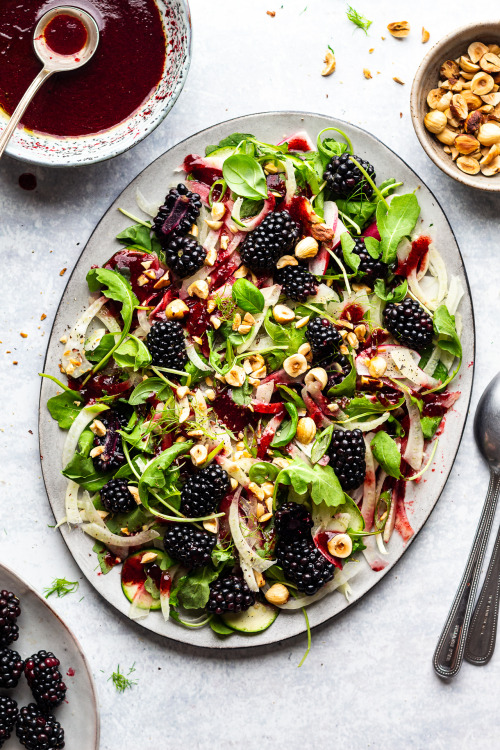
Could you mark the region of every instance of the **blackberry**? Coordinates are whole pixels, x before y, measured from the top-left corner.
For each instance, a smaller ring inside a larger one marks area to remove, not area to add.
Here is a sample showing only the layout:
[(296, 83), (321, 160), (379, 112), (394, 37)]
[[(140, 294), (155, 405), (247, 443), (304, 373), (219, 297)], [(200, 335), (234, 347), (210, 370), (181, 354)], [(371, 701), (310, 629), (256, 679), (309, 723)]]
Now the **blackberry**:
[(164, 248), (165, 258), (166, 262), (172, 271), (180, 278), (186, 278), (191, 276), (203, 266), (206, 256), (206, 251), (197, 241), (193, 236), (185, 236), (183, 237), (174, 237)]
[(329, 366), (327, 386), (327, 391), (332, 387), (341, 383), (350, 372), (352, 367), (350, 359), (344, 355), (337, 354)]
[(0, 593), (0, 646), (7, 646), (18, 639), (19, 635), (19, 629), (16, 621), (21, 613), (21, 609), (19, 604), (19, 600), (15, 594), (3, 589)]
[(240, 249), (240, 255), (243, 263), (255, 272), (272, 272), (275, 264), (280, 257), (288, 253), (299, 238), (299, 231), (297, 225), (288, 212), (284, 211), (268, 214), (257, 228), (247, 235)]
[(188, 233), (191, 227), (198, 217), (200, 213), (201, 205), (201, 197), (196, 193), (192, 193), (184, 184), (180, 183), (176, 188), (172, 188), (167, 195), (163, 205), (159, 208), (158, 213), (153, 222), (153, 228), (156, 235), (163, 244), (172, 237)]
[(366, 463), (365, 459), (366, 449), (362, 432), (358, 429), (353, 430), (334, 430), (328, 452), (330, 459), (330, 465), (333, 469), (343, 489), (347, 491), (357, 488), (364, 482), (366, 470)]
[(137, 504), (133, 496), (128, 488), (128, 484), (126, 480), (122, 479), (112, 479), (100, 490), (100, 497), (105, 509), (109, 512), (114, 513), (127, 513), (137, 508)]
[(277, 534), (282, 538), (289, 538), (309, 534), (313, 524), (311, 515), (303, 505), (293, 502), (286, 502), (281, 505), (279, 509), (275, 512), (274, 523), (274, 527)]
[(282, 285), (282, 293), (290, 299), (300, 302), (305, 302), (309, 296), (315, 295), (317, 290), (316, 280), (312, 274), (302, 266), (288, 265), (275, 271), (275, 280)]
[[(332, 158), (325, 169), (323, 177), (332, 192), (348, 197), (363, 197), (370, 199), (373, 193), (373, 189), (359, 169), (352, 161), (351, 157), (347, 152), (340, 156), (336, 156)], [(366, 171), (374, 182), (376, 177), (374, 167), (368, 162), (353, 154), (353, 157)]]
[(185, 341), (182, 326), (176, 321), (164, 320), (155, 323), (148, 334), (146, 339), (146, 343), (152, 357), (152, 363), (156, 366), (179, 370), (184, 370), (188, 360), (185, 347)]
[(100, 415), (99, 419), (103, 424), (106, 429), (105, 436), (100, 436), (96, 435), (94, 438), (94, 445), (104, 447), (104, 452), (92, 459), (94, 467), (97, 471), (104, 473), (117, 471), (126, 461), (122, 445), (122, 439), (118, 432), (127, 426), (129, 419), (129, 414), (128, 410), (118, 408), (107, 410)]
[(220, 615), (226, 612), (237, 613), (247, 610), (255, 603), (255, 595), (249, 588), (242, 577), (235, 575), (228, 575), (210, 584), (210, 591), (209, 598), (206, 608), (208, 612), (215, 614)]
[(16, 722), (18, 714), (17, 702), (8, 696), (0, 696), (0, 749), (9, 738)]
[(30, 750), (60, 750), (65, 747), (64, 736), (64, 730), (52, 715), (44, 713), (32, 702), (29, 705), (20, 709), (17, 720), (16, 731), (16, 735), (21, 745)]
[(401, 304), (390, 303), (385, 306), (384, 313), (384, 322), (386, 327), (393, 336), (402, 344), (418, 351), (422, 350), (431, 345), (433, 336), (433, 325), (431, 317), (427, 314), (418, 302), (410, 298), (406, 298)]
[(11, 689), (16, 687), (23, 672), (25, 665), (18, 652), (14, 651), (9, 648), (0, 649), (0, 688)]
[(66, 685), (62, 680), (62, 676), (58, 668), (60, 663), (53, 653), (42, 650), (27, 659), (25, 665), (24, 671), (28, 684), (35, 699), (40, 708), (46, 711), (55, 708), (63, 702), (66, 694)]
[(387, 264), (378, 259), (371, 257), (366, 248), (364, 238), (360, 238), (356, 240), (353, 252), (360, 257), (360, 263), (358, 267), (358, 273), (364, 274), (365, 278), (371, 281), (374, 281), (379, 278), (386, 278), (388, 272), (388, 268)]
[(181, 504), (180, 509), (185, 516), (194, 518), (204, 516), (213, 512), (218, 506), (223, 497), (228, 491), (230, 487), (229, 479), (227, 473), (217, 464), (213, 464), (192, 475), (185, 483), (181, 492)]
[(316, 317), (307, 324), (306, 333), (306, 337), (311, 347), (313, 358), (316, 364), (322, 363), (333, 358), (338, 351), (339, 346), (342, 344), (342, 338), (340, 334), (337, 330), (326, 318)]
[(316, 547), (311, 537), (301, 536), (296, 536), (289, 538), (280, 538), (275, 549), (275, 554), (278, 562), (282, 567), (286, 577), (297, 586), (298, 590), (310, 596), (314, 594), (326, 583), (332, 579), (335, 571), (335, 566), (326, 559)]
[(170, 554), (177, 560), (184, 565), (191, 568), (198, 567), (208, 564), (211, 560), (211, 554), (216, 542), (216, 536), (207, 531), (195, 529), (188, 523), (170, 524), (165, 534), (163, 541), (166, 552)]

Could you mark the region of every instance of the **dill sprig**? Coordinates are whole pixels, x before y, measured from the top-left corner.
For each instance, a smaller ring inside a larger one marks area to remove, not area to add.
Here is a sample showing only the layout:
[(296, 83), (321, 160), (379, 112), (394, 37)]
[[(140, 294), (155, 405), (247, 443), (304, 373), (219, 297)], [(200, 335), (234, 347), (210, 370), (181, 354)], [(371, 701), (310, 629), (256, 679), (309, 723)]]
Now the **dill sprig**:
[(46, 599), (53, 594), (57, 594), (58, 598), (65, 596), (68, 594), (76, 592), (79, 587), (79, 582), (77, 581), (72, 582), (67, 580), (63, 578), (57, 578), (53, 580), (52, 584), (44, 589), (44, 593)]
[(120, 672), (120, 666), (118, 665), (116, 670), (107, 680), (112, 682), (118, 692), (123, 692), (127, 689), (131, 688), (137, 684), (137, 680), (132, 680), (128, 677), (135, 672), (135, 661), (134, 663), (126, 675)]
[(368, 30), (372, 23), (372, 21), (368, 19), (361, 14), (349, 5), (346, 14), (348, 19), (358, 27), (362, 29), (367, 35)]
[(230, 297), (222, 297), (218, 296), (214, 298), (214, 299), (220, 314), (221, 320), (227, 321), (231, 319), (237, 306), (236, 302)]

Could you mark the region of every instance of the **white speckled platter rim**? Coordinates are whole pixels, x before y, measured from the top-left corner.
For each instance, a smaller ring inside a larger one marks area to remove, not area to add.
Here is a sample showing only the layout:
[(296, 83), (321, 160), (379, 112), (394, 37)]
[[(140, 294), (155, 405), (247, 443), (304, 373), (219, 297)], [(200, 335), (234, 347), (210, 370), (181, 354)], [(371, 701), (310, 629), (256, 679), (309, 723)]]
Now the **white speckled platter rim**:
[[(52, 651), (61, 661), (61, 671), (68, 688), (66, 701), (53, 712), (65, 731), (65, 750), (98, 750), (100, 730), (99, 711), (96, 691), (92, 674), (80, 644), (71, 630), (49, 604), (34, 588), (11, 569), (0, 561), (0, 590), (6, 589), (12, 591), (19, 597), (21, 605), (21, 615), (18, 621), (20, 633), (19, 638), (10, 647), (19, 652), (24, 659), (41, 649)], [(34, 701), (24, 677), (17, 688), (11, 691), (1, 691), (16, 699), (20, 708)], [(15, 734), (3, 746), (3, 750), (13, 750), (20, 747)], [(66, 672), (70, 667), (74, 669), (75, 675), (67, 678)]]
[[(86, 306), (88, 298), (85, 277), (92, 263), (102, 264), (119, 248), (113, 237), (130, 222), (116, 210), (121, 207), (140, 216), (135, 197), (137, 187), (151, 201), (161, 200), (169, 187), (179, 180), (174, 171), (189, 152), (203, 154), (205, 145), (215, 143), (233, 132), (251, 132), (266, 142), (276, 142), (300, 129), (305, 129), (314, 137), (323, 128), (332, 125), (344, 130), (353, 141), (355, 152), (374, 164), (379, 182), (393, 176), (404, 183), (404, 191), (418, 190), (423, 220), (420, 226), (424, 231), (432, 224), (432, 233), (445, 260), (449, 274), (458, 274), (466, 291), (462, 304), (464, 365), (453, 386), (463, 394), (446, 418), (447, 423), (435, 457), (435, 471), (427, 473), (425, 482), (408, 487), (407, 499), (409, 519), (416, 533), (422, 528), (443, 490), (459, 447), (468, 410), (472, 388), (475, 334), (472, 302), (464, 264), (452, 230), (437, 200), (413, 171), (393, 152), (372, 135), (353, 125), (322, 115), (293, 112), (272, 112), (241, 117), (218, 124), (186, 139), (158, 158), (133, 180), (104, 215), (87, 244), (69, 280), (54, 321), (44, 366), (45, 372), (58, 376), (61, 351), (59, 339)], [(172, 622), (165, 623), (158, 613), (153, 613), (137, 625), (176, 641), (209, 648), (226, 649), (258, 646), (281, 641), (305, 632), (302, 613), (283, 612), (268, 630), (252, 636), (238, 635), (222, 640), (207, 627), (199, 630), (186, 629)], [(57, 392), (56, 385), (43, 378), (40, 399), (39, 431), (43, 478), (54, 514), (58, 522), (64, 515), (64, 500), (66, 481), (61, 474), (61, 451), (65, 435), (51, 418), (45, 406), (47, 400)], [(126, 616), (129, 604), (121, 592), (119, 570), (115, 569), (105, 576), (97, 576), (94, 557), (88, 555), (94, 542), (78, 530), (70, 530), (64, 525), (61, 532), (75, 560), (91, 583), (105, 599)], [(415, 537), (405, 546), (396, 531), (392, 540), (385, 570), (374, 574), (362, 560), (363, 569), (352, 581), (352, 603), (356, 602), (389, 572)], [(339, 594), (334, 593), (308, 608), (311, 626), (319, 625), (339, 614), (351, 605)]]
[[(29, 131), (18, 126), (7, 147), (6, 153), (14, 158), (32, 164), (54, 167), (82, 166), (107, 160), (127, 151), (141, 141), (163, 121), (174, 105), (182, 90), (189, 70), (191, 57), (191, 21), (188, 0), (155, 0), (159, 9), (167, 40), (167, 55), (162, 77), (153, 93), (128, 119), (114, 127), (89, 136), (73, 137), (57, 137)], [(9, 120), (5, 113), (0, 109), (0, 135)]]

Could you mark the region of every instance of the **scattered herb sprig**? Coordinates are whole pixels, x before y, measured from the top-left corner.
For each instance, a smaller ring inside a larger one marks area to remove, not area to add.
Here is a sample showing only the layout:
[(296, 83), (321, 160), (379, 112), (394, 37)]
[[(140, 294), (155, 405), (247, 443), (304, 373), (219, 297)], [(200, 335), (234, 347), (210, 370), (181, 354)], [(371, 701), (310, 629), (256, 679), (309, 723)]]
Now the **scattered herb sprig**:
[(362, 29), (367, 35), (368, 30), (372, 23), (372, 21), (368, 19), (360, 13), (351, 6), (349, 4), (346, 12), (347, 18), (356, 26)]
[(58, 599), (71, 593), (75, 593), (79, 587), (79, 581), (69, 581), (63, 578), (55, 578), (50, 585), (44, 589), (45, 598), (48, 599), (50, 595), (56, 594)]
[(118, 692), (122, 693), (126, 690), (131, 688), (137, 684), (137, 680), (130, 679), (130, 675), (135, 672), (135, 662), (130, 668), (127, 674), (123, 674), (120, 670), (120, 666), (118, 664), (117, 668), (108, 679), (108, 682), (111, 681)]

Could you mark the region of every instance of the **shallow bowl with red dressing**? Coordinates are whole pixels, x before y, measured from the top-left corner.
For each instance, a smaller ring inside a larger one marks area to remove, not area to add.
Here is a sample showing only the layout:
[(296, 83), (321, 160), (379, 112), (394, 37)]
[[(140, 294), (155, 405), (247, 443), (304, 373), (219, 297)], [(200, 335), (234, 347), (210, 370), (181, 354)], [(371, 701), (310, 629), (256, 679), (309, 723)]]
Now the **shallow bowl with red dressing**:
[[(73, 0), (72, 5), (91, 14), (99, 25), (100, 41), (93, 59), (80, 69), (56, 75), (40, 90), (26, 112), (7, 149), (9, 155), (29, 163), (60, 167), (88, 164), (109, 159), (132, 147), (158, 126), (173, 106), (184, 84), (189, 69), (191, 36), (190, 15), (187, 0)], [(61, 3), (55, 0), (5, 0), (0, 21), (0, 134), (5, 127), (20, 98), (41, 67), (33, 48), (33, 32), (40, 16)], [(78, 55), (79, 27), (63, 15), (56, 24), (49, 24), (44, 31), (47, 46), (61, 54)]]

